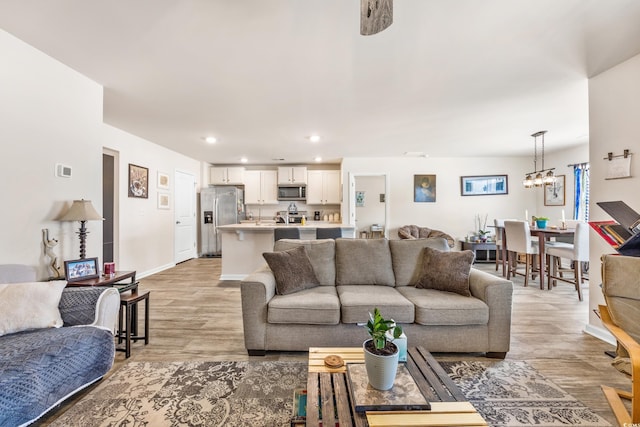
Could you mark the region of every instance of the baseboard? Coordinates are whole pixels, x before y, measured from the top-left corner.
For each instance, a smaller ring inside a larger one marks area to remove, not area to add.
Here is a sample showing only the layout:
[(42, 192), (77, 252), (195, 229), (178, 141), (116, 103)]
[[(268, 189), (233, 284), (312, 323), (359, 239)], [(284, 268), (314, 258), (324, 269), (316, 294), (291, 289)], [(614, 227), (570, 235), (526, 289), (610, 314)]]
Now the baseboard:
[(174, 263), (169, 263), (150, 270), (148, 270), (144, 272), (137, 272), (136, 275), (136, 279), (140, 279), (169, 269), (174, 267), (177, 265)]
[(599, 327), (589, 324), (587, 324), (584, 329), (584, 332), (616, 347), (616, 341), (614, 337), (604, 328)]

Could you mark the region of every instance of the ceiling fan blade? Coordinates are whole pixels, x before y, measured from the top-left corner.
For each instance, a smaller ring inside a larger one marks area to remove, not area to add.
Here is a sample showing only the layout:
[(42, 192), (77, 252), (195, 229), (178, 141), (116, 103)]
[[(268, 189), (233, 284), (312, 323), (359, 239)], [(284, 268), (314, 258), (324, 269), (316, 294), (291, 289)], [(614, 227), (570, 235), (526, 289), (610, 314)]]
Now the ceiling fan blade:
[(382, 31), (391, 25), (393, 21), (393, 0), (361, 0), (361, 26), (360, 31), (361, 35), (372, 35)]

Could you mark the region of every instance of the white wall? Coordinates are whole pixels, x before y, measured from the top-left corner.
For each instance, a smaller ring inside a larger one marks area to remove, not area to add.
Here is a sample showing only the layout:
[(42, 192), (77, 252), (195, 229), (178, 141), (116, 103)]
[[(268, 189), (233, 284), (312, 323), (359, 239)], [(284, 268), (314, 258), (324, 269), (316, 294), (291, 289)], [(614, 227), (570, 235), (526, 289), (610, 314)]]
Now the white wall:
[[(121, 270), (136, 270), (144, 275), (174, 266), (174, 234), (175, 226), (173, 202), (175, 174), (176, 169), (193, 175), (198, 183), (200, 182), (200, 162), (106, 124), (103, 127), (103, 139), (105, 147), (119, 153), (119, 210), (120, 214), (119, 237), (119, 256), (116, 262), (116, 267)], [(127, 197), (128, 167), (129, 163), (149, 168), (149, 186), (147, 199)], [(158, 200), (157, 177), (158, 171), (168, 174), (170, 179), (171, 210), (158, 209)]]
[[(640, 213), (640, 144), (639, 140), (640, 128), (640, 55), (638, 55), (629, 60), (589, 80), (590, 127), (590, 155), (591, 161), (590, 190), (590, 220), (601, 221), (611, 219), (595, 202), (622, 200)], [(592, 311), (604, 302), (601, 291), (600, 259), (603, 253), (616, 253), (598, 234), (590, 231), (590, 316), (587, 331), (596, 335), (602, 331), (601, 323)], [(603, 159), (610, 151), (615, 155), (622, 154), (624, 149), (629, 149), (633, 154), (631, 164), (631, 178), (612, 180), (605, 180), (607, 161)]]
[[(141, 276), (173, 264), (173, 210), (158, 210), (155, 187), (158, 169), (172, 175), (177, 168), (194, 174), (198, 183), (201, 169), (200, 163), (104, 124), (102, 120), (103, 87), (0, 29), (0, 55), (2, 62), (0, 69), (0, 175), (0, 229), (2, 236), (0, 263), (19, 263), (38, 267), (40, 279), (48, 277), (40, 229), (49, 228), (51, 236), (61, 241), (54, 249), (61, 260), (78, 258), (79, 244), (76, 233), (80, 223), (60, 223), (55, 219), (66, 211), (72, 200), (82, 198), (91, 200), (98, 212), (102, 212), (102, 158), (103, 146), (119, 151), (120, 186), (119, 191), (120, 240), (118, 269), (136, 269)], [(126, 189), (127, 163), (134, 163), (150, 168), (150, 199), (128, 199)], [(87, 256), (100, 256), (102, 252), (102, 223), (95, 221), (88, 223)], [(56, 162), (73, 167), (73, 178), (60, 178), (53, 176)]]
[[(6, 32), (0, 30), (0, 119), (0, 198), (2, 205), (0, 212), (0, 227), (3, 241), (0, 247), (0, 263), (19, 263), (38, 266), (40, 278), (48, 277), (43, 252), (41, 229), (49, 228), (50, 236), (61, 240), (55, 250), (62, 259), (78, 258), (79, 242), (75, 233), (80, 223), (62, 223), (54, 220), (70, 206), (71, 200), (83, 198), (91, 200), (98, 211), (101, 212), (102, 126), (102, 87), (94, 82), (27, 45)], [(87, 254), (101, 253), (101, 222), (88, 222)], [(53, 175), (56, 162), (73, 167), (73, 178), (60, 178)]]
[[(545, 211), (537, 213), (536, 190), (526, 189), (522, 186), (523, 173), (530, 169), (531, 158), (481, 158), (457, 157), (455, 158), (345, 158), (342, 165), (343, 183), (348, 182), (349, 173), (389, 173), (390, 190), (386, 200), (390, 205), (389, 238), (397, 238), (397, 229), (403, 225), (414, 224), (444, 231), (456, 238), (463, 238), (474, 230), (474, 219), (476, 214), (488, 215), (490, 225), (494, 218), (523, 218), (527, 209), (531, 215), (542, 215)], [(487, 196), (460, 196), (460, 177), (464, 176), (503, 174), (508, 175), (508, 194)], [(415, 174), (436, 174), (436, 203), (414, 203), (413, 180)], [(349, 197), (348, 186), (343, 185), (343, 216), (349, 219)]]

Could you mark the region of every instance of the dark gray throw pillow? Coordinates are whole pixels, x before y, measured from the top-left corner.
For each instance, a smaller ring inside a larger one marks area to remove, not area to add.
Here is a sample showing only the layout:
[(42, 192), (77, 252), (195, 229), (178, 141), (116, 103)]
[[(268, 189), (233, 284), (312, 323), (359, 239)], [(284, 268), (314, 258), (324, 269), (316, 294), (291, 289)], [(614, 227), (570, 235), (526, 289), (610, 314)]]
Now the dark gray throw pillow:
[(470, 268), (474, 260), (474, 254), (471, 250), (449, 252), (445, 252), (427, 247), (424, 247), (422, 275), (416, 284), (416, 288), (429, 289), (452, 292), (465, 296), (471, 296), (469, 285)]
[(279, 295), (285, 295), (290, 294), (315, 287), (320, 285), (304, 246), (300, 246), (289, 250), (274, 252), (267, 252), (262, 254), (274, 274), (276, 282), (276, 293)]

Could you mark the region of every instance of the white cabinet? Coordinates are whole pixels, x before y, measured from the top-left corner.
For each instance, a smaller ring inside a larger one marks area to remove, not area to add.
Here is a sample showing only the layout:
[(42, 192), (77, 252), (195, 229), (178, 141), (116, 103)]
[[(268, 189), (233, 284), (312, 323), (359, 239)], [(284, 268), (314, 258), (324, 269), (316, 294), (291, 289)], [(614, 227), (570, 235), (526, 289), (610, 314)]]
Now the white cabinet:
[(308, 171), (307, 177), (307, 204), (340, 204), (340, 170), (314, 170), (312, 171)]
[(220, 184), (224, 185), (229, 184), (243, 184), (244, 180), (245, 167), (210, 167), (210, 184)]
[(289, 165), (284, 167), (278, 167), (278, 184), (307, 184), (307, 168), (303, 166), (290, 167)]
[(277, 171), (273, 170), (252, 170), (244, 172), (245, 198), (245, 204), (278, 204), (277, 195)]

